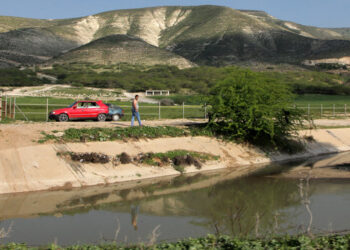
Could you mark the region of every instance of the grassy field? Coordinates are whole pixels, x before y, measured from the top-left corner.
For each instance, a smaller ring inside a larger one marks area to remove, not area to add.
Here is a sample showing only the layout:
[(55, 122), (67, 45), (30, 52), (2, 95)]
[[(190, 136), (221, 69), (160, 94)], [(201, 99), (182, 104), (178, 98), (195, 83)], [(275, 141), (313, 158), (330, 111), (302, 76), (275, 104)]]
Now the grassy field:
[[(175, 103), (180, 103), (185, 102), (185, 106), (184, 111), (182, 105), (168, 106), (162, 106), (159, 108), (158, 104), (140, 103), (140, 109), (142, 120), (150, 120), (159, 119), (159, 111), (160, 113), (160, 118), (163, 119), (200, 118), (205, 118), (205, 110), (203, 106), (204, 100), (203, 96), (198, 96), (172, 95), (168, 97), (156, 97), (155, 99), (159, 100), (165, 98), (173, 99)], [(316, 95), (304, 95), (300, 96), (297, 96), (294, 103), (297, 107), (303, 109), (308, 114), (314, 118), (344, 118), (345, 116), (350, 117), (350, 96)], [(16, 97), (16, 103), (18, 107), (16, 110), (16, 119), (21, 120), (26, 120), (22, 112), (23, 112), (28, 119), (32, 121), (45, 121), (47, 112), (46, 105), (48, 99), (48, 111), (66, 107), (73, 103), (75, 99), (65, 98), (27, 97)], [(125, 111), (125, 116), (122, 120), (129, 120), (131, 117), (131, 102), (109, 101), (107, 102), (121, 106)]]
[(299, 108), (305, 110), (307, 114), (314, 118), (341, 118), (350, 117), (350, 96), (326, 95), (313, 95), (301, 95), (296, 97), (294, 104)]
[(307, 94), (309, 95), (302, 95), (298, 96), (295, 100), (295, 104), (300, 105), (308, 105), (306, 104), (315, 105), (332, 105), (334, 104), (339, 105), (343, 105), (345, 104), (350, 105), (350, 96), (327, 95), (325, 95)]
[[(47, 111), (50, 112), (55, 109), (63, 108), (68, 106), (74, 102), (74, 99), (65, 98), (55, 98), (33, 97), (16, 97), (16, 103), (18, 108), (16, 108), (16, 119), (21, 120), (26, 120), (25, 116), (32, 121), (45, 121), (47, 116)], [(205, 110), (202, 105), (186, 105), (184, 111), (182, 106), (177, 105), (173, 106), (160, 106), (160, 107), (156, 104), (140, 103), (140, 112), (142, 120), (152, 120), (161, 118), (162, 119), (191, 118), (205, 118)], [(125, 113), (123, 120), (131, 120), (131, 102), (109, 101), (106, 103), (112, 103), (122, 107), (124, 109)], [(49, 105), (48, 106), (48, 111), (47, 108), (47, 100)]]

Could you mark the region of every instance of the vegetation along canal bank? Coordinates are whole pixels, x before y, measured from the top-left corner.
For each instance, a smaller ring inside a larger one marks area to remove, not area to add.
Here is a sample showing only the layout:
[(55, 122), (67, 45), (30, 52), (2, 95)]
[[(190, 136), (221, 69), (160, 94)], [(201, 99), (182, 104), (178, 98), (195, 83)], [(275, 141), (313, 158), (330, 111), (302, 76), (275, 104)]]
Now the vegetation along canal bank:
[[(212, 136), (199, 133), (190, 129), (174, 127), (112, 128), (72, 128), (61, 131), (53, 130), (40, 134), (36, 134), (33, 128), (42, 124), (5, 124), (1, 126), (0, 165), (0, 193), (10, 193), (62, 189), (114, 183), (151, 178), (230, 168), (234, 170), (237, 176), (241, 176), (263, 167), (267, 163), (346, 151), (350, 150), (350, 128), (327, 129), (300, 131), (300, 137), (304, 139), (306, 147), (303, 151), (295, 154), (281, 153), (277, 151), (269, 153), (249, 144), (244, 144), (220, 139)], [(18, 143), (10, 143), (13, 136), (17, 137), (22, 134), (24, 138), (18, 138)], [(24, 137), (26, 133), (32, 133), (31, 137)]]

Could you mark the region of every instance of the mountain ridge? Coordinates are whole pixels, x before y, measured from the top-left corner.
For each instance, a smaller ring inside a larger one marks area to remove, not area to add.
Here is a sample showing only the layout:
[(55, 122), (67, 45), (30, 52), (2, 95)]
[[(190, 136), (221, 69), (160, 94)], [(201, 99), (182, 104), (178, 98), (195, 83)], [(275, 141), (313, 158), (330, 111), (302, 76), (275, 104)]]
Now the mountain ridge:
[[(336, 56), (349, 56), (350, 46), (350, 28), (329, 29), (307, 26), (288, 21), (278, 19), (263, 11), (245, 10), (236, 10), (225, 6), (207, 5), (199, 6), (160, 6), (144, 8), (107, 11), (88, 16), (68, 19), (29, 19), (14, 17), (0, 17), (0, 36), (5, 41), (15, 41), (12, 37), (14, 32), (23, 29), (35, 29), (40, 37), (47, 40), (50, 32), (53, 47), (52, 53), (48, 55), (36, 45), (37, 41), (34, 37), (23, 37), (22, 39), (28, 42), (29, 47), (18, 42), (17, 50), (32, 55), (53, 57), (66, 51), (72, 50), (108, 36), (123, 35), (139, 38), (151, 45), (161, 49), (165, 49), (177, 56), (183, 57), (196, 64), (221, 66), (235, 64), (246, 61), (299, 64), (306, 60), (330, 58)], [(8, 46), (1, 46), (2, 51), (11, 51), (11, 43), (7, 42)], [(13, 57), (5, 57), (0, 54), (0, 60), (9, 60)], [(67, 46), (59, 46), (56, 41), (63, 41)], [(28, 64), (28, 59), (22, 60)], [(33, 59), (33, 64), (39, 61)], [(105, 47), (106, 52), (110, 48)], [(21, 63), (20, 57), (17, 63)]]

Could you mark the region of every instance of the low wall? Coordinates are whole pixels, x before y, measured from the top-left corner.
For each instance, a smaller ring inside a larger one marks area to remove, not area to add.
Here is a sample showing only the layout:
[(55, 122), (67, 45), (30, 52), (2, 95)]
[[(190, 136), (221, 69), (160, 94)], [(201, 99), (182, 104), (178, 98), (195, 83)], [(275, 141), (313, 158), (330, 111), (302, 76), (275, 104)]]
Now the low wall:
[(185, 168), (187, 173), (228, 168), (236, 172), (237, 176), (244, 175), (263, 167), (263, 165), (272, 162), (288, 160), (313, 156), (330, 153), (350, 151), (350, 128), (343, 129), (333, 129), (309, 131), (302, 131), (300, 135), (312, 135), (315, 141), (308, 143), (305, 153), (295, 155), (275, 154), (267, 156), (265, 153), (254, 147), (220, 141), (212, 138), (200, 137), (164, 138), (152, 140), (103, 142), (56, 144), (48, 144), (13, 148), (0, 150), (0, 194), (24, 192), (44, 190), (67, 189), (74, 187), (80, 187), (106, 184), (166, 176), (177, 175), (181, 174), (170, 166), (164, 167), (139, 166), (132, 164), (114, 166), (110, 163), (106, 164), (86, 164), (72, 161), (59, 157), (56, 153), (65, 151), (82, 152), (98, 152), (112, 156), (125, 152), (131, 155), (135, 155), (142, 152), (163, 152), (180, 149), (189, 150), (220, 155), (221, 159), (217, 162), (210, 162), (199, 170), (194, 167)]

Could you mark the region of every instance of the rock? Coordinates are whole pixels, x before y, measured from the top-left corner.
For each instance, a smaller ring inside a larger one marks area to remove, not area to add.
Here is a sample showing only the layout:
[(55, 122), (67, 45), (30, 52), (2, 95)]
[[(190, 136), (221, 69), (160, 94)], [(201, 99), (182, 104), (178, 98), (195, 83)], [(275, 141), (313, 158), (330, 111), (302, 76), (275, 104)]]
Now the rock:
[(199, 169), (203, 166), (202, 165), (197, 159), (190, 155), (185, 155), (187, 156), (178, 156), (174, 157), (172, 161), (175, 166), (188, 166), (193, 165), (198, 169)]
[(170, 158), (166, 156), (165, 156), (161, 159), (163, 164), (170, 164), (172, 162)]
[(194, 165), (195, 159), (195, 158), (190, 155), (186, 155), (185, 158), (187, 166), (188, 165)]
[(173, 163), (175, 166), (186, 165), (186, 160), (184, 156), (177, 156), (175, 157), (174, 157), (172, 161), (173, 161)]
[(80, 142), (86, 142), (87, 141), (89, 137), (85, 135), (82, 135), (80, 138)]
[(61, 137), (64, 136), (64, 132), (57, 132), (53, 134), (53, 135), (57, 137)]
[(162, 166), (163, 164), (162, 160), (159, 158), (153, 158), (153, 160), (157, 165), (158, 166)]
[(109, 162), (110, 160), (109, 156), (105, 155), (106, 154), (92, 153), (75, 153), (71, 152), (70, 155), (72, 160), (75, 161), (91, 163), (100, 163), (104, 164)]
[(113, 166), (117, 166), (121, 163), (119, 158), (118, 157), (114, 157), (112, 161)]
[(163, 106), (174, 106), (175, 103), (174, 102), (172, 99), (165, 98), (165, 99), (160, 100), (160, 104)]
[(31, 163), (33, 164), (33, 167), (38, 168), (39, 168), (39, 164), (40, 163), (36, 162)]
[(196, 159), (195, 158), (194, 165), (197, 169), (201, 169), (202, 167), (202, 165), (200, 161)]
[(119, 159), (120, 157), (120, 162), (123, 164), (128, 164), (132, 162), (132, 161), (131, 157), (126, 153), (124, 152), (120, 155)]

